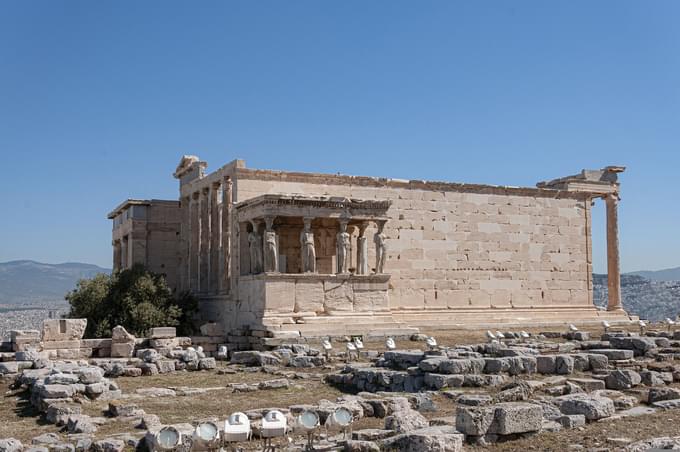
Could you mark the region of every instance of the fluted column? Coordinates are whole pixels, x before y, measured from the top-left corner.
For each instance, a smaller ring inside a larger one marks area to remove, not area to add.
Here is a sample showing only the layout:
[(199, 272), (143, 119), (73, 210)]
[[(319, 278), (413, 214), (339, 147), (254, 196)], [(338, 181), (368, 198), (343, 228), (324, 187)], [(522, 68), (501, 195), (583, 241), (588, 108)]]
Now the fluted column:
[(193, 292), (199, 291), (199, 241), (200, 237), (199, 224), (199, 192), (194, 192), (191, 197), (190, 210), (190, 231), (189, 270), (189, 277), (190, 287)]
[(611, 311), (622, 309), (621, 296), (620, 267), (618, 228), (618, 193), (610, 194), (605, 197), (607, 230), (607, 253), (608, 275), (608, 305), (607, 310)]
[(209, 258), (210, 240), (209, 198), (210, 194), (210, 188), (206, 187), (201, 191), (200, 202), (200, 207), (199, 220), (200, 224), (199, 253), (199, 277), (198, 286), (199, 292), (206, 292), (209, 288), (209, 284), (210, 262)]
[(221, 225), (222, 232), (221, 235), (221, 249), (220, 290), (223, 292), (230, 292), (230, 279), (231, 271), (230, 267), (231, 251), (231, 233), (230, 229), (231, 225), (232, 188), (232, 182), (229, 176), (223, 178), (222, 187)]
[(217, 199), (220, 184), (218, 183), (213, 183), (210, 193), (210, 207), (209, 211), (210, 221), (210, 283), (209, 288), (210, 292), (216, 292), (218, 288), (219, 257), (220, 249), (219, 250), (221, 228), (220, 223), (219, 209)]
[(179, 272), (180, 278), (179, 285), (180, 291), (184, 291), (190, 289), (190, 275), (189, 266), (190, 256), (191, 226), (190, 213), (191, 197), (187, 196), (182, 198), (180, 202), (181, 215), (180, 234), (181, 251)]

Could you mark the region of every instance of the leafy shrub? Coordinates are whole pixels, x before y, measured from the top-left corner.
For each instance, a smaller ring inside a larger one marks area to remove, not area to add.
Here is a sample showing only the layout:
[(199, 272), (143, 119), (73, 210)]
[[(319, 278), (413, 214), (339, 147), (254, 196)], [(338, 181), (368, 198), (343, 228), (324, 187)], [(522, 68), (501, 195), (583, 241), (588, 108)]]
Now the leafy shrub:
[(163, 276), (149, 271), (142, 264), (136, 264), (130, 268), (115, 272), (111, 275), (99, 274), (93, 278), (80, 280), (75, 289), (64, 296), (70, 305), (69, 318), (88, 318), (88, 324), (84, 337), (110, 337), (112, 328), (118, 325), (124, 326), (126, 330), (137, 336), (145, 336), (150, 328), (161, 326), (176, 326), (180, 335), (191, 335), (194, 331), (192, 318), (198, 307), (197, 300), (188, 292), (175, 297), (166, 282)]

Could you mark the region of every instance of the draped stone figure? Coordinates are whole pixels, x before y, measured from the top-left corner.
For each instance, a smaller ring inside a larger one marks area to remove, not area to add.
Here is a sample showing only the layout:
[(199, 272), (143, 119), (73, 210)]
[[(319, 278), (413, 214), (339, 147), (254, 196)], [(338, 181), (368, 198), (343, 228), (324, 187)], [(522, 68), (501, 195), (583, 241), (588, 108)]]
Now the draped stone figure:
[(304, 227), (300, 234), (301, 252), (301, 265), (303, 273), (312, 272), (316, 272), (316, 255), (314, 241), (314, 235), (311, 229), (311, 219), (304, 218)]
[(365, 275), (369, 273), (368, 268), (368, 245), (367, 238), (365, 235), (365, 231), (367, 227), (367, 223), (362, 223), (359, 228), (359, 235), (357, 239), (357, 274)]
[(248, 239), (250, 259), (250, 264), (251, 274), (257, 274), (261, 273), (263, 269), (262, 260), (262, 240), (261, 236), (257, 233), (256, 226), (254, 226), (252, 231), (248, 235)]
[(385, 233), (383, 232), (384, 228), (384, 223), (380, 223), (378, 227), (378, 231), (374, 237), (374, 241), (376, 249), (376, 266), (375, 270), (376, 274), (380, 274), (384, 273), (384, 265), (386, 260), (387, 252), (387, 242), (386, 244), (387, 237)]
[(264, 259), (265, 265), (265, 272), (278, 272), (278, 257), (277, 236), (276, 232), (272, 231), (265, 231), (264, 235), (265, 251)]
[(341, 274), (345, 274), (349, 272), (349, 261), (351, 249), (351, 242), (350, 235), (347, 231), (347, 221), (340, 221), (340, 232), (336, 235), (337, 243), (337, 273)]

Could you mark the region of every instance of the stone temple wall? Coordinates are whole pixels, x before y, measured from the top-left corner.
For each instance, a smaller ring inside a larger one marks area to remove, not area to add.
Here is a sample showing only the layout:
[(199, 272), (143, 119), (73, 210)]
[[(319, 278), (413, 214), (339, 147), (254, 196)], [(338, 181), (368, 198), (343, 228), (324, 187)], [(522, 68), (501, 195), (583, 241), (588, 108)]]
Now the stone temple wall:
[[(388, 237), (388, 257), (385, 270), (390, 276), (389, 302), (391, 310), (455, 309), (459, 308), (564, 307), (591, 306), (589, 286), (591, 267), (589, 243), (589, 205), (585, 197), (575, 193), (556, 195), (556, 191), (448, 184), (444, 189), (401, 188), (387, 183), (383, 186), (355, 185), (328, 177), (325, 184), (318, 181), (290, 180), (289, 174), (240, 169), (236, 179), (237, 203), (262, 194), (299, 194), (309, 196), (338, 196), (365, 199), (387, 199), (392, 201), (385, 230)], [(373, 261), (374, 252), (371, 243), (369, 258)]]

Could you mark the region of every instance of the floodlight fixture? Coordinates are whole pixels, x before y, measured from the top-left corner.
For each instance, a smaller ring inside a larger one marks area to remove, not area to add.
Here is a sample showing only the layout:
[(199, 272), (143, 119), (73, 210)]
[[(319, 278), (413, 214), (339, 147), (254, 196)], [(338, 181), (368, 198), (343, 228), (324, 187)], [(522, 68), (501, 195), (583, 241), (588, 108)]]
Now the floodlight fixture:
[(318, 429), (320, 424), (320, 420), (319, 416), (315, 411), (311, 410), (305, 410), (299, 414), (296, 420), (296, 428), (307, 434), (307, 450), (313, 450), (314, 432)]
[(569, 324), (569, 326), (568, 327), (570, 332), (577, 332), (580, 330), (573, 324)]
[(392, 337), (388, 337), (386, 340), (385, 345), (387, 350), (395, 350), (396, 348), (396, 344), (393, 338)]
[(182, 434), (178, 429), (172, 426), (165, 426), (155, 433), (153, 438), (154, 450), (167, 451), (174, 451), (182, 444)]
[(611, 326), (609, 322), (605, 320), (604, 319), (601, 323), (602, 326), (604, 330), (604, 333), (607, 334), (609, 329)]
[(347, 355), (347, 360), (350, 361), (351, 361), (352, 357), (352, 354), (357, 352), (357, 350), (355, 344), (352, 342), (348, 342), (346, 343)]
[(364, 347), (363, 343), (360, 337), (355, 337), (353, 340), (355, 346), (358, 351), (362, 350)]
[(437, 347), (437, 342), (435, 338), (431, 336), (426, 339), (426, 343), (430, 350), (435, 350)]
[(249, 441), (252, 432), (249, 418), (243, 412), (235, 412), (229, 416), (229, 417), (224, 423), (224, 430), (223, 437), (225, 443)]
[(521, 331), (520, 333), (520, 337), (524, 340), (531, 338), (529, 333), (525, 331)]
[(266, 413), (262, 420), (260, 435), (264, 442), (264, 449), (271, 449), (271, 439), (284, 436), (287, 432), (288, 428), (287, 423), (287, 419), (281, 411), (273, 410)]
[(354, 420), (354, 417), (352, 413), (348, 408), (344, 407), (337, 407), (327, 418), (325, 424), (326, 430), (331, 429), (338, 429), (343, 432), (343, 436), (346, 438), (349, 431), (351, 431), (351, 427)]
[(193, 434), (193, 443), (192, 450), (201, 451), (210, 451), (220, 449), (220, 431), (218, 425), (213, 422), (207, 421), (205, 422), (200, 422), (196, 427)]

